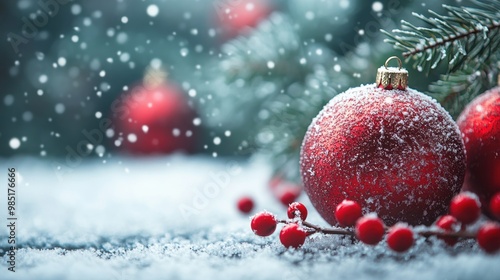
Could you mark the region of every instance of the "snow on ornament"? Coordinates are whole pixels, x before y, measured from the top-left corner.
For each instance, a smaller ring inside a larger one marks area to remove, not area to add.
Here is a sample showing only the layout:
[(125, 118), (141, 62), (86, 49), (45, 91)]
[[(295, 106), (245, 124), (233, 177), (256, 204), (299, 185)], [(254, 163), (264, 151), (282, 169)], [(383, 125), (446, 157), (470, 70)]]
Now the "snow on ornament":
[[(430, 224), (447, 211), (450, 201), (460, 190), (465, 174), (465, 151), (458, 127), (448, 113), (433, 99), (417, 91), (407, 87), (408, 72), (401, 68), (401, 62), (398, 57), (391, 57), (378, 69), (377, 83), (350, 89), (332, 99), (312, 122), (304, 138), (301, 150), (301, 172), (305, 190), (314, 206), (325, 220), (332, 225), (336, 225), (335, 212), (336, 206), (345, 199), (356, 201), (362, 206), (364, 212), (376, 212), (388, 226), (402, 221), (412, 225)], [(386, 66), (394, 58), (399, 62), (399, 68)]]
[(189, 105), (187, 100), (178, 88), (166, 79), (166, 73), (158, 69), (149, 69), (142, 84), (132, 88), (131, 93), (125, 93), (112, 104), (113, 123), (117, 138), (113, 143), (121, 149), (132, 154), (155, 154), (170, 153), (178, 151), (191, 153), (195, 151), (197, 145), (198, 127), (193, 124), (193, 120), (197, 117), (195, 110)]
[(462, 134), (465, 145), (467, 157), (467, 169), (465, 181), (463, 188), (464, 191), (472, 191), (478, 195), (483, 206), (483, 210), (487, 210), (489, 202), (495, 193), (500, 192), (500, 81), (498, 86), (488, 91), (475, 98), (464, 110), (459, 117), (457, 122)]

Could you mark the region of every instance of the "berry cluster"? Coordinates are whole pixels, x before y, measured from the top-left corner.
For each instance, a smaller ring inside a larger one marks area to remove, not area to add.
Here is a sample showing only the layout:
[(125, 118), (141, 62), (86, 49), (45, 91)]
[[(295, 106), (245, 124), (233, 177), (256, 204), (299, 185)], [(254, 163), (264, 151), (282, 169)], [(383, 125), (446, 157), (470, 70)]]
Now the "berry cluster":
[[(416, 229), (402, 223), (397, 224), (391, 227), (387, 227), (382, 220), (373, 213), (363, 215), (361, 206), (355, 201), (345, 200), (338, 205), (334, 214), (340, 228), (324, 228), (310, 223), (306, 220), (308, 213), (307, 209), (302, 203), (294, 202), (289, 205), (287, 212), (288, 220), (279, 220), (270, 212), (260, 212), (251, 218), (251, 228), (257, 236), (269, 236), (275, 231), (278, 223), (285, 224), (280, 233), (279, 238), (282, 244), (286, 247), (298, 248), (304, 244), (307, 237), (315, 233), (332, 234), (352, 236), (364, 243), (370, 245), (375, 245), (382, 241), (385, 236), (388, 247), (395, 252), (405, 252), (412, 247), (417, 236), (426, 237), (435, 236), (452, 246), (460, 239), (476, 239), (480, 247), (487, 253), (494, 253), (500, 250), (500, 224), (492, 221), (484, 222), (476, 232), (470, 231), (467, 227), (477, 222), (481, 214), (481, 206), (476, 196), (472, 193), (464, 192), (454, 197), (451, 202), (449, 215), (442, 216), (436, 221), (435, 226), (428, 228), (420, 227)], [(493, 216), (500, 219), (500, 192), (491, 200), (490, 209)]]

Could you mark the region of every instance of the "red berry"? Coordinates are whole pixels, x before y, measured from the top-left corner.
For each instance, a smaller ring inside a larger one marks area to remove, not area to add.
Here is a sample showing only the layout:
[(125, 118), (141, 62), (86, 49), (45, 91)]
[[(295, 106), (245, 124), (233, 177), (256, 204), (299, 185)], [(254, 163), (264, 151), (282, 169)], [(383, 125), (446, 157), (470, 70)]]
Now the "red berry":
[(482, 249), (488, 253), (494, 253), (500, 250), (500, 224), (492, 222), (488, 222), (482, 226), (479, 230), (477, 234), (477, 240), (479, 245)]
[(253, 217), (251, 221), (251, 227), (255, 234), (261, 236), (268, 236), (272, 234), (275, 230), (277, 225), (277, 221), (274, 215), (268, 212), (261, 212), (253, 216)]
[(238, 208), (241, 212), (246, 214), (251, 212), (254, 206), (254, 204), (253, 200), (249, 197), (243, 197), (238, 200), (237, 205)]
[(288, 248), (291, 247), (296, 248), (300, 247), (304, 244), (307, 234), (299, 225), (295, 223), (290, 223), (292, 224), (288, 224), (282, 228), (281, 232), (279, 237), (281, 242), (284, 246)]
[[(443, 230), (452, 232), (455, 231), (455, 228), (459, 227), (459, 223), (456, 218), (450, 215), (444, 215), (446, 216), (441, 216), (437, 221), (435, 225)], [(444, 242), (450, 246), (454, 246), (457, 242), (459, 238), (453, 237), (442, 237), (438, 236), (438, 238), (442, 239)]]
[(450, 214), (456, 218), (457, 220), (466, 225), (474, 223), (480, 217), (481, 211), (480, 207), (480, 203), (477, 197), (473, 194), (469, 192), (463, 192), (454, 197), (451, 202), (450, 207)]
[(494, 195), (491, 200), (489, 206), (490, 209), (489, 209), (491, 213), (495, 218), (500, 220), (500, 192)]
[(375, 216), (364, 216), (357, 220), (356, 225), (355, 231), (356, 237), (364, 243), (370, 245), (375, 245), (379, 243), (383, 238), (385, 232), (384, 228), (384, 224), (381, 219)]
[(282, 178), (278, 176), (275, 176), (271, 178), (269, 182), (269, 187), (272, 189), (274, 189), (278, 187), (283, 181), (283, 179)]
[(288, 217), (291, 219), (296, 218), (294, 217), (299, 216), (302, 221), (306, 220), (308, 213), (307, 209), (302, 203), (298, 202), (294, 202), (289, 205), (287, 212)]
[(299, 197), (302, 191), (302, 186), (293, 182), (287, 181), (280, 177), (275, 176), (269, 183), (269, 186), (273, 194), (283, 205), (287, 207)]
[(349, 200), (344, 200), (336, 207), (335, 216), (335, 217), (338, 222), (341, 226), (346, 227), (354, 226), (359, 218), (362, 217), (362, 211), (361, 207), (357, 202)]
[(279, 198), (282, 204), (286, 206), (290, 205), (292, 203), (297, 199), (300, 194), (301, 193), (297, 191), (292, 189), (285, 189), (281, 194)]
[(397, 224), (391, 228), (388, 233), (387, 238), (387, 243), (389, 247), (393, 250), (397, 252), (404, 252), (411, 248), (414, 242), (414, 238), (413, 231), (409, 227), (404, 225)]

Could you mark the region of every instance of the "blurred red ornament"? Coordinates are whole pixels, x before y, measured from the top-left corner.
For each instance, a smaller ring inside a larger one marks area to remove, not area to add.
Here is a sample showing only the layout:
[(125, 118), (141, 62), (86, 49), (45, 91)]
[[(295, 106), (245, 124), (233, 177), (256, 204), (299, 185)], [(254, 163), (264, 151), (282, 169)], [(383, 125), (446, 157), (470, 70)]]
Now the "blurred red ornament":
[(336, 225), (335, 212), (337, 205), (346, 199), (358, 202), (365, 212), (376, 212), (388, 226), (400, 221), (415, 225), (424, 224), (429, 225), (446, 212), (452, 197), (458, 193), (462, 185), (465, 172), (465, 155), (464, 146), (457, 126), (449, 114), (433, 99), (417, 91), (407, 88), (407, 71), (401, 68), (401, 61), (399, 67), (381, 67), (377, 76), (377, 84), (353, 88), (333, 98), (312, 122), (303, 141), (301, 153), (301, 172), (305, 189), (312, 203), (324, 219), (332, 225)]
[(129, 153), (140, 154), (163, 154), (178, 151), (190, 153), (195, 151), (197, 144), (198, 128), (193, 121), (197, 116), (194, 109), (189, 105), (187, 100), (178, 88), (171, 83), (166, 81), (164, 73), (158, 70), (149, 70), (142, 84), (133, 88), (130, 92), (125, 94), (113, 103), (112, 108), (115, 128), (118, 139), (115, 143)]
[(463, 188), (464, 191), (471, 191), (477, 194), (481, 201), (484, 211), (488, 212), (487, 208), (490, 200), (496, 192), (500, 192), (500, 86), (488, 91), (474, 99), (464, 110), (459, 117), (457, 122), (462, 134), (465, 145), (467, 157), (467, 169), (465, 181)]
[(245, 29), (254, 27), (271, 13), (271, 8), (268, 3), (268, 2), (260, 0), (243, 0), (239, 1), (220, 1), (216, 4), (216, 8), (218, 19), (218, 24), (222, 29), (225, 34), (229, 37), (233, 37), (239, 34)]

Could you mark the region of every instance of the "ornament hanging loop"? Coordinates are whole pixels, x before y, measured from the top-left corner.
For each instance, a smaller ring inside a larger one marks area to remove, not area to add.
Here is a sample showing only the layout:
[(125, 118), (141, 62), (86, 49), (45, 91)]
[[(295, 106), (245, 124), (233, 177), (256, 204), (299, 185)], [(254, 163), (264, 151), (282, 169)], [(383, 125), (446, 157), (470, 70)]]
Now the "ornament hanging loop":
[(402, 62), (400, 58), (396, 56), (392, 56), (390, 57), (385, 61), (384, 66), (387, 70), (388, 68), (388, 64), (391, 60), (396, 59), (398, 63), (398, 69), (401, 70), (402, 68)]
[[(402, 67), (402, 61), (396, 56), (391, 56), (386, 60), (384, 65), (379, 68), (377, 72), (376, 81), (377, 87), (389, 90), (393, 89), (406, 90), (408, 82), (408, 71)], [(396, 59), (399, 67), (388, 67), (389, 62), (394, 59)]]

